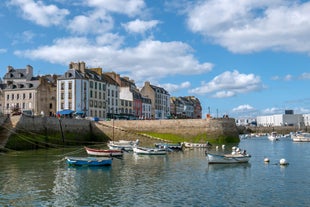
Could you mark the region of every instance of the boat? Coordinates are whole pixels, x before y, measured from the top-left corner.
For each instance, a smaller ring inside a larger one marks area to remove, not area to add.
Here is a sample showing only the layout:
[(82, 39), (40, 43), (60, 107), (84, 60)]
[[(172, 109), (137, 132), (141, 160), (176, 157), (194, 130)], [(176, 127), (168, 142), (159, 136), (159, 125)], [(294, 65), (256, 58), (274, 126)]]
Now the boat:
[(135, 154), (142, 155), (166, 155), (167, 153), (167, 149), (156, 148), (152, 148), (142, 147), (135, 146), (133, 147), (133, 151)]
[(209, 142), (205, 143), (196, 143), (186, 142), (182, 142), (182, 145), (186, 148), (207, 148), (212, 146)]
[(164, 149), (169, 149), (171, 151), (175, 151), (182, 150), (182, 148), (183, 148), (181, 143), (174, 143), (176, 144), (170, 143), (155, 143), (155, 147), (157, 148)]
[(279, 139), (279, 134), (278, 136), (277, 132), (272, 132), (268, 135), (268, 139), (271, 141), (278, 141)]
[(213, 154), (206, 151), (206, 154), (208, 161), (209, 164), (224, 164), (241, 163), (248, 163), (251, 157), (251, 155), (247, 154), (245, 150), (242, 151), (238, 148), (233, 148), (233, 150), (231, 154)]
[(132, 151), (134, 146), (134, 145), (138, 145), (139, 144), (139, 140), (133, 141), (119, 140), (121, 141), (111, 141), (107, 144), (109, 148), (109, 149), (116, 150), (114, 149), (119, 150)]
[(310, 133), (306, 132), (298, 132), (294, 134), (291, 134), (291, 137), (294, 142), (310, 142)]
[(117, 156), (123, 156), (123, 152), (124, 153), (122, 149), (95, 149), (91, 148), (84, 146), (86, 147), (84, 147), (88, 155), (97, 156), (112, 156), (110, 157)]
[(69, 165), (82, 166), (108, 166), (112, 164), (112, 158), (108, 157), (65, 157), (66, 161)]

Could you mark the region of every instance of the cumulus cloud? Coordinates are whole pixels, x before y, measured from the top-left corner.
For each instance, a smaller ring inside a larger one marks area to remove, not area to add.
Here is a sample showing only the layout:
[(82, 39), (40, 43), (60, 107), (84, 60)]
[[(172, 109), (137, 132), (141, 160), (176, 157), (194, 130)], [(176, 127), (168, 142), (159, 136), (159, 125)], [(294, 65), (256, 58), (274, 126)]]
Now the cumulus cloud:
[(22, 12), (23, 18), (24, 18), (33, 22), (39, 25), (44, 26), (59, 25), (63, 20), (69, 13), (70, 12), (66, 9), (61, 9), (59, 8), (55, 5), (49, 4), (51, 5), (45, 5), (43, 1), (25, 0), (10, 0), (8, 3), (9, 5), (19, 7), (19, 8)]
[(183, 82), (179, 84), (172, 84), (170, 83), (159, 85), (164, 88), (170, 93), (172, 93), (182, 89), (186, 89), (190, 87), (191, 85), (192, 84), (189, 81)]
[(94, 12), (96, 13), (91, 13), (89, 16), (85, 15), (79, 15), (74, 17), (73, 19), (69, 21), (69, 23), (67, 27), (72, 33), (83, 34), (102, 34), (109, 31), (113, 28), (114, 24), (114, 22), (111, 16), (110, 15), (106, 15), (104, 12), (100, 13), (98, 12)]
[(144, 2), (144, 0), (120, 0), (114, 1), (116, 0), (87, 0), (86, 3), (89, 6), (94, 7), (102, 11), (103, 10), (109, 12), (124, 14), (133, 17), (138, 15), (142, 15), (143, 10), (146, 6)]
[(267, 108), (262, 110), (262, 114), (266, 115), (279, 114), (283, 114), (284, 112), (285, 111), (281, 108), (278, 108), (274, 107), (272, 108)]
[(243, 0), (208, 0), (206, 1), (197, 1), (195, 5), (188, 9), (188, 14), (187, 25), (191, 31), (201, 34), (207, 38), (213, 40), (214, 43), (219, 44), (233, 52), (240, 53), (247, 53), (270, 49), (273, 50), (279, 50), (310, 53), (310, 44), (308, 40), (310, 33), (310, 24), (308, 20), (310, 17), (310, 2), (278, 0), (273, 1), (263, 0), (262, 1), (250, 0), (245, 1)]
[(236, 70), (232, 71), (227, 71), (215, 77), (214, 79), (207, 83), (203, 82), (200, 87), (190, 90), (190, 93), (199, 94), (212, 94), (213, 97), (218, 98), (222, 98), (234, 96), (241, 93), (246, 93), (263, 89), (264, 87), (259, 76), (255, 76), (254, 74), (242, 74), (240, 73)]
[(243, 104), (245, 105), (241, 105), (237, 107), (232, 109), (233, 112), (240, 112), (251, 111), (255, 110), (255, 108), (248, 104)]
[(155, 27), (156, 27), (157, 24), (159, 24), (159, 21), (155, 20), (147, 21), (145, 21), (138, 19), (135, 20), (122, 25), (125, 29), (127, 32), (132, 33), (138, 33), (143, 34), (147, 31)]
[(83, 60), (90, 66), (95, 65), (95, 66), (102, 65), (107, 70), (118, 72), (133, 78), (137, 81), (146, 80), (152, 81), (155, 79), (157, 80), (163, 77), (177, 75), (187, 75), (202, 74), (211, 71), (213, 67), (212, 63), (205, 62), (201, 63), (196, 59), (194, 58), (192, 48), (187, 44), (180, 42), (163, 42), (151, 40), (144, 40), (134, 47), (120, 48), (116, 48), (112, 45), (107, 44), (103, 45), (98, 45), (97, 42), (92, 42), (88, 39), (84, 37), (69, 38), (57, 39), (51, 46), (43, 46), (33, 50), (19, 51), (21, 50), (15, 52), (16, 55), (23, 56), (28, 58), (44, 60), (52, 63), (69, 64), (67, 62)]

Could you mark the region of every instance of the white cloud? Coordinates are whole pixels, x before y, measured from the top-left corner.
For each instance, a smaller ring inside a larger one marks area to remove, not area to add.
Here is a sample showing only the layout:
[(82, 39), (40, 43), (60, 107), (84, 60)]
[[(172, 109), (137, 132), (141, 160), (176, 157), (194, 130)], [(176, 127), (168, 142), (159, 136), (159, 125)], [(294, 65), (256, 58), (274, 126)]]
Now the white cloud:
[(249, 0), (246, 1), (242, 0), (210, 0), (206, 1), (197, 1), (196, 5), (188, 9), (188, 17), (187, 24), (191, 31), (204, 35), (208, 39), (212, 39), (215, 43), (219, 44), (233, 52), (240, 53), (246, 53), (259, 51), (268, 49), (310, 53), (310, 44), (308, 40), (310, 33), (310, 22), (307, 20), (310, 19), (310, 2), (279, 0), (272, 1), (262, 0), (263, 1)]
[(191, 85), (192, 84), (188, 81), (184, 82), (182, 82), (182, 83), (178, 85), (179, 84), (170, 84), (172, 83), (163, 84), (159, 85), (164, 88), (166, 89), (164, 90), (167, 90), (170, 94), (177, 91), (182, 89), (186, 89), (190, 87)]
[(284, 79), (285, 81), (289, 81), (293, 79), (293, 76), (289, 74), (285, 76)]
[(29, 43), (33, 42), (33, 39), (36, 35), (31, 31), (25, 31), (20, 34), (16, 34), (14, 37), (14, 39), (12, 43), (14, 45), (21, 43)]
[(300, 79), (305, 79), (306, 80), (310, 79), (310, 73), (303, 73), (300, 77)]
[(84, 61), (90, 66), (95, 65), (96, 67), (100, 65), (106, 70), (114, 71), (132, 78), (137, 81), (149, 80), (150, 81), (157, 80), (163, 77), (178, 75), (190, 75), (207, 73), (212, 70), (213, 64), (206, 62), (201, 63), (193, 57), (192, 48), (187, 44), (180, 42), (164, 42), (149, 40), (142, 41), (136, 47), (120, 48), (115, 48), (112, 44), (98, 45), (97, 42), (93, 43), (86, 38), (79, 37), (81, 38), (67, 38), (55, 40), (53, 45), (47, 46), (43, 46), (33, 50), (20, 51), (16, 51), (15, 54), (20, 56), (24, 56), (28, 58), (44, 60), (49, 62), (67, 65), (70, 61)]
[(273, 108), (269, 108), (262, 110), (262, 114), (265, 115), (282, 114), (284, 113), (284, 110), (282, 108), (278, 108), (274, 107)]
[(144, 0), (97, 0), (87, 0), (87, 2), (86, 2), (88, 6), (91, 6), (101, 10), (104, 10), (108, 12), (112, 12), (116, 13), (125, 14), (131, 17), (136, 16), (142, 14), (142, 12), (146, 5), (145, 6)]
[(241, 93), (247, 93), (253, 91), (261, 90), (264, 86), (262, 84), (259, 76), (255, 76), (254, 74), (240, 74), (238, 71), (234, 70), (233, 72), (227, 71), (214, 78), (214, 79), (207, 83), (203, 82), (201, 86), (194, 89), (190, 90), (190, 93), (199, 94), (204, 94), (213, 93), (213, 97), (222, 98), (234, 96)]
[(243, 104), (245, 105), (241, 105), (237, 107), (232, 109), (233, 112), (240, 112), (251, 111), (255, 110), (255, 108), (248, 104)]
[(71, 20), (70, 20), (68, 25), (67, 27), (72, 33), (85, 34), (103, 34), (108, 31), (112, 29), (114, 25), (114, 21), (111, 17), (111, 16), (107, 15), (103, 12), (101, 13), (97, 12), (93, 12), (95, 13), (92, 13), (88, 16), (82, 15), (76, 16)]
[(0, 54), (3, 54), (7, 52), (7, 49), (1, 48), (0, 48)]
[(122, 25), (125, 29), (127, 32), (132, 33), (137, 33), (144, 34), (146, 31), (151, 29), (157, 26), (158, 23), (159, 25), (159, 21), (155, 20), (147, 21), (145, 21), (138, 19), (135, 20)]
[(66, 9), (61, 9), (54, 5), (45, 5), (43, 1), (25, 0), (11, 0), (7, 3), (10, 5), (19, 7), (21, 9), (23, 17), (24, 18), (33, 22), (39, 25), (44, 26), (59, 25), (63, 20), (69, 13), (70, 12)]

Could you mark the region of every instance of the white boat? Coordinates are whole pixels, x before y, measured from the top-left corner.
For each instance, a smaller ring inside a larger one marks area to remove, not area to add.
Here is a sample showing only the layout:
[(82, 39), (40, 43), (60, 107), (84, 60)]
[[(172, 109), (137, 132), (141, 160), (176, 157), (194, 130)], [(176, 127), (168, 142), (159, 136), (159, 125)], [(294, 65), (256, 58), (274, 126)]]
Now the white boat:
[(135, 154), (146, 155), (165, 155), (167, 154), (167, 150), (166, 149), (158, 148), (153, 148), (141, 147), (135, 146), (133, 147), (133, 151)]
[(245, 150), (240, 150), (239, 148), (235, 147), (233, 147), (232, 150), (233, 150), (231, 154), (216, 154), (208, 153), (206, 150), (206, 154), (208, 161), (209, 164), (223, 164), (240, 163), (246, 163), (250, 160), (251, 156), (252, 155), (247, 154)]
[(206, 153), (209, 165), (210, 164), (222, 164), (239, 163), (246, 163), (250, 160), (251, 156), (252, 155), (244, 154), (246, 155), (240, 154), (225, 154), (223, 155), (207, 153), (206, 151)]
[(291, 134), (291, 137), (294, 142), (310, 142), (310, 133), (304, 132), (298, 132), (294, 134)]
[(268, 139), (271, 141), (278, 141), (279, 139), (279, 134), (278, 136), (277, 132), (272, 132), (268, 135)]
[(129, 141), (122, 140), (118, 141), (111, 141), (107, 144), (110, 150), (111, 149), (115, 150), (115, 149), (128, 151), (132, 151), (134, 146), (134, 145), (138, 145), (139, 144), (139, 140), (133, 141)]
[(205, 143), (196, 143), (186, 142), (182, 142), (182, 145), (187, 148), (207, 148), (212, 146), (209, 142)]
[(121, 149), (98, 149), (90, 148), (85, 146), (84, 148), (86, 151), (88, 155), (97, 156), (105, 156), (109, 157), (110, 155), (110, 157), (117, 156), (123, 156), (123, 150)]

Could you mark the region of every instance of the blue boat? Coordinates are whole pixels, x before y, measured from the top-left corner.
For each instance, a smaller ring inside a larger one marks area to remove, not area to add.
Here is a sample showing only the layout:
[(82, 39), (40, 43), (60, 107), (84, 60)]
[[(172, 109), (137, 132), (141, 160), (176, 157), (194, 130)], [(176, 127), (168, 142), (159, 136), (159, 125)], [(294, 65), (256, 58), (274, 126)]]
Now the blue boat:
[(69, 165), (84, 166), (110, 166), (112, 163), (112, 158), (108, 157), (65, 157), (66, 160)]

